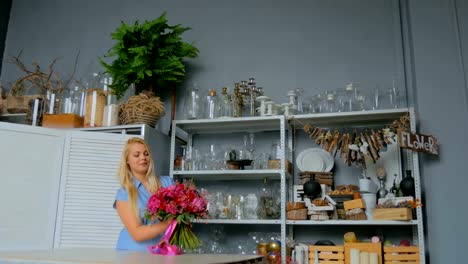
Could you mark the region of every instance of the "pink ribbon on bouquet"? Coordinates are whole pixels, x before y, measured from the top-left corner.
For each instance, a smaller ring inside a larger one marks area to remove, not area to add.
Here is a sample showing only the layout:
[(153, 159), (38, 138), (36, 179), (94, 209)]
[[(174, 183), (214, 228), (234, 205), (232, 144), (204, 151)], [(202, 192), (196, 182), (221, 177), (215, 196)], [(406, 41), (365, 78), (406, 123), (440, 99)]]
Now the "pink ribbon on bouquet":
[(169, 240), (175, 229), (177, 225), (177, 222), (174, 218), (166, 230), (163, 237), (160, 242), (156, 245), (152, 246), (148, 246), (149, 251), (153, 254), (164, 255), (179, 255), (183, 253), (181, 249), (179, 249), (179, 247), (175, 245), (170, 245)]

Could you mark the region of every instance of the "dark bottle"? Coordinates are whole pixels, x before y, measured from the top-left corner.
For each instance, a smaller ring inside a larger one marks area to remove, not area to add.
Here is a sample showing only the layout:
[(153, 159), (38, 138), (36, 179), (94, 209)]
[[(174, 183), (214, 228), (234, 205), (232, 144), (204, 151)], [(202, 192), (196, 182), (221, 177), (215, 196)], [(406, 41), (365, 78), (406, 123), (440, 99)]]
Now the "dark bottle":
[(415, 184), (413, 176), (412, 178), (412, 174), (411, 170), (406, 170), (406, 174), (404, 179), (400, 182), (400, 189), (404, 196), (415, 196)]

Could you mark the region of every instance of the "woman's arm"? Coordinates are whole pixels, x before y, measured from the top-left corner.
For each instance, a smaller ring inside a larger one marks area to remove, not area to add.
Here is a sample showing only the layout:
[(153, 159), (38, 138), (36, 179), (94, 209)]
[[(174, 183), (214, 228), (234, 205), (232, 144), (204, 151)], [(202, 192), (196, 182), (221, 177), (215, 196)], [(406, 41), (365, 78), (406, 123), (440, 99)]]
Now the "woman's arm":
[(132, 238), (137, 242), (142, 242), (156, 237), (165, 232), (167, 228), (172, 220), (168, 220), (150, 225), (143, 225), (139, 219), (135, 215), (131, 209), (129, 202), (125, 201), (116, 201), (116, 208), (121, 219), (121, 220), (127, 229)]

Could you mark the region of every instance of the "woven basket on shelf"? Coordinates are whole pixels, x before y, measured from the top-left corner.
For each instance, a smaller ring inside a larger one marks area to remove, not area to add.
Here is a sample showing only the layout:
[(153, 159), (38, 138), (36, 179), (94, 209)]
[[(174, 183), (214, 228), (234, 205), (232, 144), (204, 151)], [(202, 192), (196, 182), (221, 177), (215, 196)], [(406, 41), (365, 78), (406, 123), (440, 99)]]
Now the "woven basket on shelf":
[(137, 95), (133, 96), (129, 98), (126, 102), (121, 105), (119, 117), (122, 125), (131, 124), (147, 124), (155, 128), (155, 126), (161, 117), (165, 115), (165, 111), (164, 104), (159, 97), (155, 97), (152, 93), (148, 92), (144, 92)]

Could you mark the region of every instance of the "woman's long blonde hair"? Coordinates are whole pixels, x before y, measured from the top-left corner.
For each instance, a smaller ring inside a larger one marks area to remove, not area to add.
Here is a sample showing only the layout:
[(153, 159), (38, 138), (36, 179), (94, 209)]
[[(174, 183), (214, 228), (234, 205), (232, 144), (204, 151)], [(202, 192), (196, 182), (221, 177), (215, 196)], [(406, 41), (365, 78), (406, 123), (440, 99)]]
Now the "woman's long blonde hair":
[(120, 183), (120, 185), (126, 189), (128, 193), (128, 200), (131, 208), (139, 220), (139, 210), (137, 200), (137, 191), (136, 187), (133, 183), (132, 178), (132, 174), (129, 166), (127, 162), (127, 159), (129, 155), (130, 147), (133, 144), (143, 144), (148, 152), (150, 161), (148, 170), (146, 174), (148, 181), (150, 189), (150, 193), (154, 193), (160, 188), (161, 184), (159, 178), (156, 174), (154, 164), (149, 147), (143, 139), (137, 137), (129, 138), (125, 145), (121, 156), (120, 163), (118, 171), (118, 176)]

